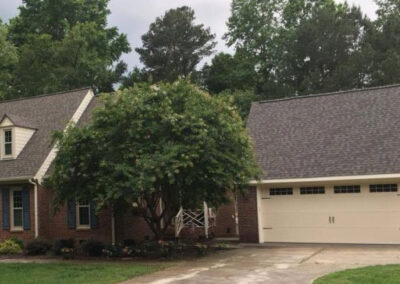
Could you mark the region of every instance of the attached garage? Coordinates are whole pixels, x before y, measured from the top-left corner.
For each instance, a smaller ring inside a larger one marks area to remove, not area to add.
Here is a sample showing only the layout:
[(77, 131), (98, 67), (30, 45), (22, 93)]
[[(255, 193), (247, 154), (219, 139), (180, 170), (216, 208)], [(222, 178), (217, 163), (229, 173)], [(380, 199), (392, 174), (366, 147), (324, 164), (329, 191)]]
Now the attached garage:
[(400, 197), (397, 191), (397, 184), (386, 184), (356, 185), (352, 184), (336, 186), (332, 185), (278, 187), (261, 186), (260, 192), (260, 207), (261, 211), (260, 218), (260, 239), (265, 242), (327, 243), (352, 243), (375, 244), (400, 244)]
[(247, 123), (248, 130), (254, 143), (255, 155), (262, 171), (261, 179), (252, 181), (247, 194), (239, 197), (238, 207), (239, 219), (239, 233), (241, 242), (341, 243), (364, 244), (400, 244), (400, 140), (400, 84), (374, 88), (257, 102), (253, 102)]

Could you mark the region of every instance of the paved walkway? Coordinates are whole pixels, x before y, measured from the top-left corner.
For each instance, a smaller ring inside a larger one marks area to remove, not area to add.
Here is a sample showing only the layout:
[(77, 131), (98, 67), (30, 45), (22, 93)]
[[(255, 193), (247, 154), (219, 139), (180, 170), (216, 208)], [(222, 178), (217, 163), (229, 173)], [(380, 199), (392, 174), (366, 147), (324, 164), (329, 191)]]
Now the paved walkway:
[(335, 245), (268, 245), (263, 246), (247, 246), (237, 249), (223, 252), (196, 260), (184, 262), (168, 269), (156, 273), (136, 278), (124, 283), (134, 284), (148, 283), (157, 284), (182, 283), (242, 284), (261, 283), (311, 283), (313, 279), (328, 273), (348, 268), (371, 265), (395, 263), (400, 263), (400, 246), (365, 246)]

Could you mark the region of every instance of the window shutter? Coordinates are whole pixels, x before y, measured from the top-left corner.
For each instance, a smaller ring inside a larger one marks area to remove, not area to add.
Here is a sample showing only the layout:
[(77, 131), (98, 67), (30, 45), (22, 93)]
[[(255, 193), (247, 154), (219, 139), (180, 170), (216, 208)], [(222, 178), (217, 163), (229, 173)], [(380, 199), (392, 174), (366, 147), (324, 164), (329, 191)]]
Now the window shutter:
[(76, 207), (75, 200), (73, 199), (69, 199), (67, 203), (67, 220), (68, 228), (70, 229), (74, 229), (76, 226)]
[(2, 189), (2, 222), (3, 230), (9, 230), (10, 228), (9, 206), (9, 189)]
[(24, 230), (30, 230), (31, 226), (30, 221), (30, 191), (29, 187), (23, 187), (22, 192), (23, 211), (23, 226)]
[(90, 204), (90, 220), (91, 228), (98, 228), (98, 216), (97, 218), (95, 210), (96, 206), (94, 201), (91, 201)]

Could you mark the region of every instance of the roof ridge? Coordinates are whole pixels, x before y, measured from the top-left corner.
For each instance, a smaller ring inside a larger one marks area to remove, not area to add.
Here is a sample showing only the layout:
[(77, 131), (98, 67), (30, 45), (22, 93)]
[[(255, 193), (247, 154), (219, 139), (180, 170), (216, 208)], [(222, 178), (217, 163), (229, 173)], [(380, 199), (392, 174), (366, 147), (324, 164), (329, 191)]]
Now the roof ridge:
[(92, 88), (90, 87), (81, 87), (83, 88), (79, 88), (68, 90), (55, 92), (53, 93), (49, 93), (40, 95), (24, 97), (17, 98), (6, 100), (0, 101), (0, 104), (5, 103), (13, 102), (18, 101), (26, 100), (31, 99), (41, 98), (43, 97), (59, 95), (69, 93), (85, 90), (89, 90)]
[(374, 87), (360, 88), (330, 92), (313, 94), (307, 95), (288, 97), (281, 98), (277, 99), (264, 100), (253, 102), (260, 104), (277, 102), (284, 101), (309, 98), (327, 96), (334, 95), (338, 95), (352, 93), (356, 92), (365, 91), (384, 89), (391, 88), (400, 87), (400, 84), (392, 84), (388, 85), (376, 86)]

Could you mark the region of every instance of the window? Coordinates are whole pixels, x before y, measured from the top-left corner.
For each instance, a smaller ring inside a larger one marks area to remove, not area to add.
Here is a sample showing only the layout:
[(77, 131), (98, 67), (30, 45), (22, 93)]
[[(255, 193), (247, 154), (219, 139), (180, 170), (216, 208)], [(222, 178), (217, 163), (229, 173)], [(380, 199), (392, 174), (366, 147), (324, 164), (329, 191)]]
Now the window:
[(11, 229), (14, 230), (23, 230), (23, 207), (22, 194), (22, 190), (16, 189), (11, 191), (10, 199), (11, 211)]
[(323, 187), (301, 187), (300, 190), (300, 194), (325, 194), (325, 188)]
[(13, 151), (12, 146), (12, 130), (10, 129), (5, 129), (4, 132), (4, 155), (7, 156), (11, 156)]
[(77, 227), (80, 228), (90, 228), (90, 205), (89, 201), (79, 201), (77, 204), (77, 215), (76, 213), (77, 219)]
[(396, 192), (398, 191), (397, 184), (374, 184), (369, 186), (370, 192)]
[(344, 185), (342, 186), (334, 186), (334, 192), (335, 194), (350, 193), (360, 193), (360, 185)]
[(293, 192), (292, 188), (270, 188), (269, 191), (270, 195), (292, 195), (293, 193)]

